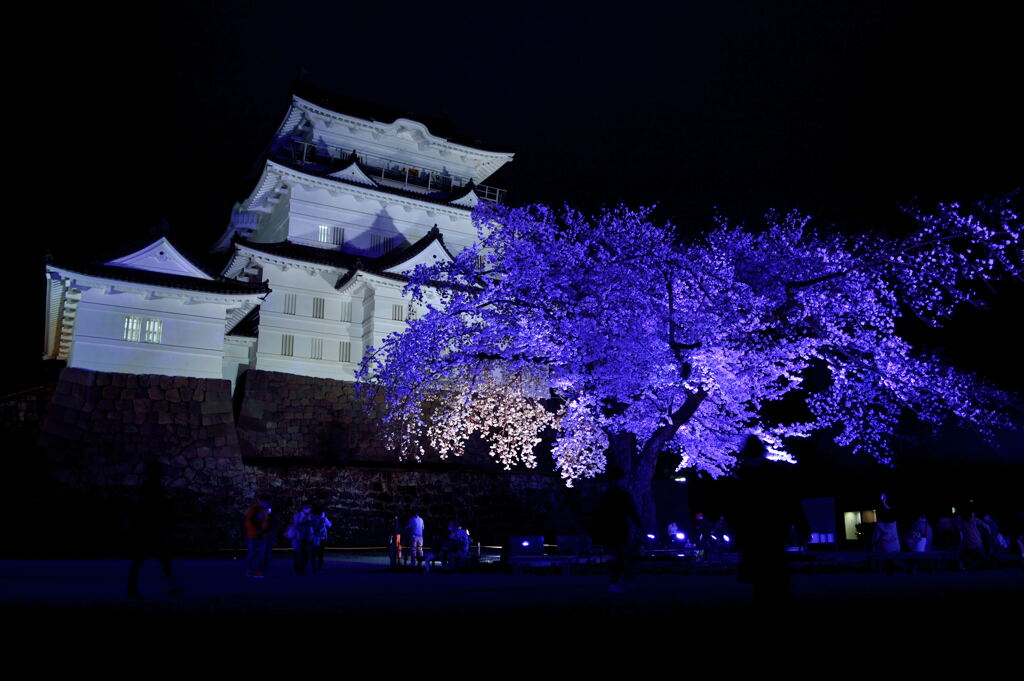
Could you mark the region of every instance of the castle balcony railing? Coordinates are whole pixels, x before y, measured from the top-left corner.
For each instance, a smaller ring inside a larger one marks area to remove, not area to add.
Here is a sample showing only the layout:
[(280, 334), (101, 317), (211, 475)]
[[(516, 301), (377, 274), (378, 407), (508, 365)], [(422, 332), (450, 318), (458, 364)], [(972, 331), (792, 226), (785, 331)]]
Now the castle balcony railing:
[[(279, 144), (272, 156), (283, 157), (297, 166), (307, 166), (320, 171), (329, 170), (348, 162), (354, 152), (363, 167), (373, 179), (381, 181), (384, 186), (391, 186), (432, 195), (454, 194), (470, 183), (470, 179), (444, 171), (402, 163), (383, 157), (339, 146), (288, 139)], [(502, 203), (506, 190), (486, 185), (475, 185), (474, 190), (481, 199), (495, 203)]]

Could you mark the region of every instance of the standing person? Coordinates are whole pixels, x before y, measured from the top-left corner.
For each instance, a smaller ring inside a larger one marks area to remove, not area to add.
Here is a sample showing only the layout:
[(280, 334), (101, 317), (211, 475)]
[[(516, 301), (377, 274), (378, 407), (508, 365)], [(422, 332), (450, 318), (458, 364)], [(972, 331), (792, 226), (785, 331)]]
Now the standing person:
[(612, 465), (607, 468), (609, 486), (600, 499), (598, 512), (599, 528), (599, 535), (613, 552), (613, 559), (610, 564), (610, 578), (609, 591), (619, 592), (632, 583), (633, 577), (627, 555), (631, 534), (631, 522), (639, 528), (640, 520), (632, 497), (624, 486), (625, 473), (622, 468)]
[(933, 534), (931, 527), (924, 513), (920, 513), (912, 526), (907, 538), (908, 550), (915, 552), (926, 552), (932, 550)]
[(273, 514), (270, 500), (264, 500), (267, 516), (267, 528), (265, 549), (261, 560), (262, 571), (264, 575), (268, 575), (274, 548), (276, 547), (279, 529), (279, 523), (277, 517)]
[(168, 594), (175, 595), (181, 593), (181, 589), (175, 583), (170, 562), (170, 551), (172, 515), (170, 504), (165, 495), (161, 480), (161, 468), (159, 462), (151, 460), (146, 462), (144, 472), (144, 479), (131, 521), (130, 536), (133, 553), (133, 561), (130, 568), (127, 591), (127, 598), (142, 600), (142, 595), (138, 590), (138, 582), (140, 569), (145, 560), (150, 557), (156, 558), (159, 562), (168, 585)]
[(246, 562), (247, 576), (254, 578), (261, 578), (265, 575), (268, 537), (270, 527), (269, 504), (264, 498), (260, 497), (250, 506), (246, 513), (245, 521), (248, 540), (248, 550)]
[(399, 516), (396, 512), (393, 518), (392, 523), (392, 534), (389, 541), (389, 553), (390, 565), (393, 570), (400, 566), (402, 558), (402, 548), (401, 539), (402, 529)]
[(313, 549), (312, 562), (313, 572), (316, 573), (323, 569), (324, 557), (328, 535), (328, 531), (332, 524), (323, 510), (318, 508), (312, 516), (312, 522), (313, 532), (312, 543)]
[(884, 492), (880, 497), (883, 507), (878, 513), (872, 542), (874, 551), (885, 553), (899, 553), (901, 548), (895, 513), (888, 503), (887, 496)]
[(982, 566), (984, 545), (983, 535), (989, 532), (988, 526), (981, 522), (972, 509), (966, 509), (959, 514), (958, 525), (961, 536), (961, 546), (960, 569), (975, 570)]
[(408, 527), (411, 540), (410, 553), (415, 557), (416, 565), (421, 565), (423, 561), (423, 539), (425, 527), (425, 523), (418, 513), (414, 513), (408, 523)]
[(286, 534), (290, 538), (293, 548), (293, 562), (295, 574), (303, 575), (306, 567), (310, 560), (313, 537), (313, 529), (312, 514), (310, 505), (304, 505), (294, 516)]
[(705, 518), (703, 513), (699, 512), (695, 515), (693, 536), (698, 552), (698, 557), (707, 561), (710, 551), (713, 547), (712, 532), (712, 524)]
[[(740, 463), (737, 473), (739, 485), (737, 510), (734, 524), (741, 553), (741, 560), (738, 573), (739, 581), (753, 585), (754, 605), (759, 608), (778, 606), (789, 596), (789, 573), (785, 549), (791, 526), (798, 515), (783, 465), (767, 459), (767, 450), (757, 435), (749, 435), (737, 457)], [(774, 509), (769, 514), (764, 509)]]

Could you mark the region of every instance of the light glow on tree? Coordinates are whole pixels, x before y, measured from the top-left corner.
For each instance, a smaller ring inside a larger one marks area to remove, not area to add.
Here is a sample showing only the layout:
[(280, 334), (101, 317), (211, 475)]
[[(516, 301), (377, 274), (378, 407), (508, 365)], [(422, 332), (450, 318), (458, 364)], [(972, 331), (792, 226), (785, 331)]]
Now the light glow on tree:
[[(897, 320), (906, 312), (938, 326), (961, 304), (980, 304), (979, 290), (994, 279), (1021, 276), (1021, 221), (1008, 198), (967, 209), (943, 204), (933, 212), (909, 209), (919, 228), (907, 237), (822, 234), (813, 231), (806, 215), (771, 213), (756, 231), (722, 220), (711, 232), (681, 241), (674, 226), (652, 222), (649, 209), (612, 208), (592, 217), (539, 205), (516, 208), (481, 203), (474, 215), (480, 241), (450, 262), (416, 269), (407, 288), (426, 312), (365, 357), (360, 373), (364, 389), (382, 392), (388, 409), (382, 421), (390, 445), (417, 459), (431, 446), (443, 457), (459, 454), (474, 432), (489, 441), (492, 455), (507, 468), (515, 464), (536, 465), (533, 450), (547, 428), (554, 430), (553, 461), (567, 483), (602, 472), (609, 457), (624, 468), (633, 493), (644, 500), (660, 452), (674, 450), (685, 466), (717, 476), (729, 472), (746, 435), (756, 432), (774, 458), (789, 459), (785, 441), (834, 428), (837, 443), (885, 461), (899, 420), (910, 413), (933, 426), (952, 418), (986, 435), (1016, 424), (1006, 407), (1010, 397), (935, 357), (917, 353), (896, 331)], [(796, 395), (807, 405), (798, 422), (781, 422), (765, 408)], [(807, 386), (810, 370), (829, 376), (812, 389)], [(426, 299), (428, 289), (439, 293), (436, 304)]]

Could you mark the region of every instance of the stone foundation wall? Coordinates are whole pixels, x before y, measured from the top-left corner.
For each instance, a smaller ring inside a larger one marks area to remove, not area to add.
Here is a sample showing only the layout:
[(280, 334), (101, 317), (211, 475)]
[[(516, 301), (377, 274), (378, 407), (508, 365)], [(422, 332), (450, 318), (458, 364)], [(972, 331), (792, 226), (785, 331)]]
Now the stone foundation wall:
[(65, 369), (61, 375), (44, 425), (40, 444), (58, 480), (70, 485), (92, 487), (132, 487), (140, 483), (144, 463), (148, 460), (158, 460), (162, 465), (167, 486), (208, 494), (224, 492), (225, 485), (241, 489), (244, 485), (244, 475), (233, 418), (230, 383), (226, 380), (94, 372), (80, 369)]
[(356, 396), (354, 384), (343, 381), (313, 378), (282, 373), (251, 370), (244, 375), (237, 430), (242, 453), (246, 457), (290, 457), (344, 460), (355, 458), (362, 460), (388, 460), (388, 455), (378, 439), (373, 419), (364, 414), (363, 406)]
[[(39, 427), (35, 450), (18, 455), (30, 464), (20, 491), (31, 490), (32, 499), (19, 504), (33, 507), (48, 526), (72, 528), (60, 541), (69, 552), (121, 550), (147, 460), (160, 462), (162, 481), (174, 511), (179, 546), (188, 550), (244, 547), (244, 512), (256, 494), (269, 494), (282, 527), (303, 502), (322, 506), (334, 522), (331, 545), (383, 545), (395, 514), (404, 519), (416, 510), (428, 521), (428, 535), (457, 517), (481, 542), (499, 542), (511, 534), (553, 534), (579, 531), (580, 508), (587, 505), (583, 491), (566, 490), (557, 476), (533, 471), (507, 473), (484, 457), (444, 464), (401, 463), (380, 445), (373, 424), (355, 399), (352, 384), (251, 370), (233, 403), (228, 380), (105, 373), (65, 368), (54, 391), (46, 416), (33, 421)], [(23, 414), (28, 407), (4, 407), (0, 414)]]
[(75, 533), (61, 540), (76, 549), (88, 548), (92, 541), (107, 549), (117, 546), (133, 523), (132, 512), (147, 461), (160, 463), (161, 479), (173, 512), (178, 544), (187, 547), (210, 548), (237, 540), (237, 533), (215, 519), (229, 514), (246, 492), (246, 481), (234, 426), (230, 383), (225, 380), (94, 372), (80, 369), (65, 369), (61, 374), (37, 444), (57, 496), (52, 507), (62, 526), (75, 528)]
[(551, 476), (527, 472), (493, 472), (473, 470), (418, 470), (365, 467), (288, 467), (279, 469), (263, 467), (249, 469), (252, 483), (271, 500), (273, 508), (284, 524), (304, 502), (323, 509), (334, 524), (330, 540), (332, 546), (383, 546), (391, 530), (393, 517), (397, 514), (403, 522), (416, 511), (426, 522), (428, 539), (436, 533), (445, 533), (449, 521), (456, 519), (470, 530), (476, 542), (499, 543), (512, 534), (562, 534), (584, 531), (573, 508), (580, 505), (580, 492), (573, 496)]

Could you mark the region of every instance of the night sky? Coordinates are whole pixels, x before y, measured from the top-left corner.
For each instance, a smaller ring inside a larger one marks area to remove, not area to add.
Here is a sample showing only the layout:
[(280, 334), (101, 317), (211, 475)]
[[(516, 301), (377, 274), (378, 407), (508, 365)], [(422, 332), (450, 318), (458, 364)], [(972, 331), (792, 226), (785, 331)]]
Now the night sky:
[[(13, 266), (27, 292), (13, 301), (22, 324), (5, 333), (10, 364), (0, 394), (40, 384), (56, 374), (38, 361), (42, 344), (42, 253), (48, 248), (67, 259), (119, 247), (166, 219), (179, 241), (193, 250), (205, 250), (225, 227), (232, 204), (247, 194), (258, 175), (260, 156), (284, 114), (295, 78), (351, 96), (429, 117), (448, 117), (463, 134), (516, 152), (516, 160), (487, 182), (508, 189), (510, 203), (550, 202), (590, 209), (611, 203), (658, 204), (657, 216), (690, 233), (706, 229), (716, 213), (750, 221), (771, 207), (805, 210), (826, 228), (891, 230), (906, 227), (898, 207), (907, 200), (970, 200), (1024, 186), (1022, 112), (1010, 97), (1020, 86), (1020, 50), (1015, 21), (1006, 13), (965, 5), (948, 10), (909, 1), (708, 2), (642, 3), (616, 14), (520, 3), (505, 11), (485, 2), (468, 8), (435, 3), (379, 3), (141, 2), (115, 13), (85, 5), (26, 22), (35, 51), (10, 56), (9, 129), (16, 150), (17, 232), (24, 236)], [(1009, 332), (1023, 298), (1020, 286), (1008, 286), (989, 313), (967, 312), (943, 335), (922, 335), (922, 340), (1010, 387), (1022, 387), (1018, 339)]]

